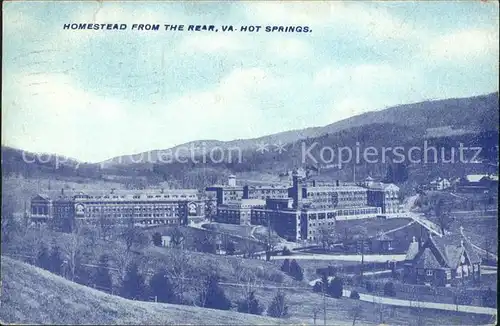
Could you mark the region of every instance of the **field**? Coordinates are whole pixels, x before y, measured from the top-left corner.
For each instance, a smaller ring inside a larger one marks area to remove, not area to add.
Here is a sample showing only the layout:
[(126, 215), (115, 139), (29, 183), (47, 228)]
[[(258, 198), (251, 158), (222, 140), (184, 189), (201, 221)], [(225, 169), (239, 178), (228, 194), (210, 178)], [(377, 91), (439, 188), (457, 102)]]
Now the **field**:
[(350, 229), (356, 227), (364, 227), (368, 232), (369, 236), (375, 235), (379, 232), (387, 232), (387, 231), (402, 227), (413, 221), (408, 218), (394, 218), (392, 219), (365, 219), (342, 221), (337, 221), (335, 225), (336, 229), (340, 236), (346, 232)]
[(473, 244), (481, 248), (497, 254), (498, 250), (497, 244), (498, 242), (498, 216), (488, 217), (470, 217), (461, 215), (457, 215), (456, 218), (451, 227), (453, 232), (459, 232), (460, 226), (463, 226), (465, 235), (470, 238)]
[(2, 283), (0, 314), (1, 324), (10, 323), (37, 324), (147, 324), (151, 325), (184, 324), (188, 322), (192, 324), (238, 324), (242, 325), (253, 324), (276, 324), (284, 322), (276, 319), (262, 316), (257, 316), (229, 311), (222, 311), (189, 306), (132, 301), (98, 291), (69, 281), (63, 278), (36, 267), (2, 256), (1, 261)]

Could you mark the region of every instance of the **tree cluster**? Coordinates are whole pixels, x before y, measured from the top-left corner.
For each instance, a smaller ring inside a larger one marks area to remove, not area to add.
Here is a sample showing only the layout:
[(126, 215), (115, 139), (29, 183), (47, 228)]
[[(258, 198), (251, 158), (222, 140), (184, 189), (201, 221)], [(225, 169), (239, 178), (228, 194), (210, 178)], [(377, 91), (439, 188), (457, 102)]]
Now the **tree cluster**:
[(303, 270), (302, 269), (295, 259), (289, 260), (290, 259), (285, 259), (281, 267), (281, 270), (289, 275), (295, 279), (299, 281), (302, 281), (304, 276), (303, 274)]

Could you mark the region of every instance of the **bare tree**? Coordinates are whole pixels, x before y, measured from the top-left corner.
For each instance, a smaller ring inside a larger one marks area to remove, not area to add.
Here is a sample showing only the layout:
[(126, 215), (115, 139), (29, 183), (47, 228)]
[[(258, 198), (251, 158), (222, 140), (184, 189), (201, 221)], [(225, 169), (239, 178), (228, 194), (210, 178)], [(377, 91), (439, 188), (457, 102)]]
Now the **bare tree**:
[(205, 307), (207, 298), (208, 292), (207, 280), (202, 279), (198, 282), (194, 282), (193, 285), (195, 291), (198, 295), (198, 300), (194, 299), (192, 303), (196, 306), (202, 307)]
[(354, 319), (353, 320), (352, 326), (355, 326), (356, 321), (359, 319), (363, 311), (363, 309), (360, 303), (356, 303), (353, 307), (352, 306), (349, 312), (350, 316)]
[(347, 235), (345, 236), (349, 239), (347, 240), (350, 241), (355, 242), (358, 247), (359, 245), (358, 252), (361, 256), (360, 275), (362, 279), (363, 275), (364, 269), (364, 264), (365, 246), (368, 236), (368, 231), (366, 227), (360, 225), (354, 227), (347, 231), (346, 229)]
[(423, 317), (424, 315), (424, 310), (421, 306), (420, 298), (417, 287), (412, 287), (412, 289), (410, 293), (410, 311), (413, 316), (414, 316), (412, 324), (416, 326), (424, 326), (425, 324)]
[(243, 242), (243, 254), (244, 256), (249, 258), (253, 258), (253, 257), (257, 251), (257, 249), (254, 243), (249, 239), (244, 239)]
[(37, 257), (39, 249), (42, 243), (48, 243), (47, 234), (47, 227), (44, 223), (40, 225), (31, 225), (28, 229), (26, 235), (27, 253), (31, 260), (31, 264), (35, 264)]
[(493, 242), (492, 242), (491, 238), (487, 237), (484, 237), (484, 248), (483, 248), (485, 252), (485, 258), (487, 262), (489, 260), (491, 251), (493, 246)]
[(190, 258), (185, 251), (181, 250), (173, 250), (169, 252), (169, 265), (168, 272), (171, 277), (175, 280), (174, 289), (175, 294), (181, 299), (186, 289), (185, 284), (185, 280), (189, 274), (189, 270), (191, 269), (191, 262)]
[(379, 323), (385, 323), (384, 316), (386, 308), (384, 304), (382, 303), (381, 299), (375, 300), (375, 297), (373, 301), (373, 302), (375, 305), (375, 313), (378, 315)]
[(449, 210), (445, 207), (445, 203), (443, 199), (439, 197), (436, 201), (433, 208), (434, 212), (434, 214), (439, 225), (442, 233), (444, 234), (445, 230), (449, 228), (452, 221), (450, 217)]
[(318, 315), (321, 311), (321, 310), (318, 306), (314, 306), (312, 311), (313, 315), (314, 326), (315, 324), (316, 326), (316, 322)]
[(16, 221), (14, 214), (15, 198), (11, 195), (6, 195), (2, 192), (1, 215), (1, 234), (2, 242), (6, 243), (11, 239), (12, 233), (16, 231), (18, 224)]
[(81, 249), (83, 243), (81, 235), (82, 231), (82, 227), (75, 223), (72, 232), (69, 236), (69, 240), (67, 245), (64, 249), (67, 259), (70, 276), (71, 281), (73, 281), (75, 277), (78, 264), (79, 256), (81, 255), (82, 247)]
[(113, 253), (110, 257), (113, 257), (114, 263), (119, 273), (120, 279), (121, 280), (123, 280), (126, 274), (127, 270), (127, 268), (132, 261), (133, 261), (134, 255), (131, 251), (123, 250), (123, 247), (119, 246), (114, 246), (112, 249)]
[(335, 230), (333, 226), (324, 225), (320, 227), (318, 231), (319, 233), (318, 238), (319, 236), (319, 240), (322, 245), (324, 251), (328, 247), (335, 242), (336, 238)]
[[(257, 288), (258, 283), (256, 274), (252, 271), (247, 269), (242, 269), (242, 273), (239, 276), (239, 281), (242, 283), (243, 287), (242, 286), (244, 293), (244, 298), (248, 298), (253, 291), (254, 293), (256, 286)], [(248, 310), (246, 311), (251, 311), (250, 303), (252, 303), (248, 300), (246, 300), (246, 301), (248, 305)]]
[(171, 236), (170, 243), (173, 248), (182, 249), (185, 239), (185, 237), (183, 233), (178, 226), (175, 226), (173, 230), (172, 231)]
[(108, 240), (112, 232), (114, 227), (114, 223), (111, 219), (107, 217), (104, 211), (100, 210), (99, 210), (97, 218), (97, 222), (100, 233), (100, 237), (104, 240)]
[(148, 241), (149, 243), (149, 238), (144, 234), (140, 228), (134, 225), (134, 218), (127, 218), (126, 225), (121, 237), (123, 240), (126, 247), (126, 251), (130, 253), (132, 246), (136, 245), (140, 247), (144, 246)]

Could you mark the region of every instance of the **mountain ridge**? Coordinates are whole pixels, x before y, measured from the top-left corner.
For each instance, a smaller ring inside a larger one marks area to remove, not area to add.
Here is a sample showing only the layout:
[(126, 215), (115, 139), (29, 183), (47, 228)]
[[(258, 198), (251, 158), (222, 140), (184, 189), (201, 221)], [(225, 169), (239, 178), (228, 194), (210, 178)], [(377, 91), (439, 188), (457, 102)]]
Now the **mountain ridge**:
[[(100, 162), (101, 166), (106, 167), (117, 165), (124, 165), (136, 163), (155, 163), (159, 161), (159, 156), (163, 152), (179, 150), (185, 148), (205, 146), (206, 151), (216, 146), (226, 149), (233, 147), (243, 150), (253, 147), (258, 143), (292, 143), (300, 140), (337, 132), (351, 128), (377, 123), (391, 123), (399, 125), (414, 127), (423, 131), (429, 128), (444, 127), (467, 127), (467, 131), (474, 133), (482, 130), (499, 129), (493, 122), (498, 120), (498, 92), (468, 97), (433, 100), (393, 106), (380, 110), (367, 112), (344, 119), (327, 125), (290, 130), (254, 138), (232, 140), (228, 141), (212, 140), (197, 140), (188, 142), (165, 149), (156, 149), (134, 154), (117, 156)], [(198, 150), (195, 149), (193, 155), (201, 155), (203, 147)], [(494, 105), (497, 109), (494, 113), (490, 111)], [(460, 114), (465, 107), (467, 114)], [(143, 157), (147, 157), (149, 161), (144, 161)]]

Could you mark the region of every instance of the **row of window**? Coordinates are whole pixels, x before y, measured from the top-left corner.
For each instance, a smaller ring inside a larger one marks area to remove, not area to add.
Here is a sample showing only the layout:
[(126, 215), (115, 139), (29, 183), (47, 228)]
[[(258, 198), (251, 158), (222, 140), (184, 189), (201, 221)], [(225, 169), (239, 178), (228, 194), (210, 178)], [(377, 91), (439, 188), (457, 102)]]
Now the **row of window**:
[[(154, 198), (189, 198), (193, 199), (198, 197), (195, 195), (147, 195), (147, 198), (151, 199)], [(103, 196), (78, 196), (75, 198), (81, 198), (100, 199), (123, 199), (127, 197), (123, 195), (105, 195)], [(143, 196), (141, 195), (133, 195), (132, 198), (135, 199), (139, 199)]]
[[(131, 217), (131, 215), (118, 213), (106, 213), (101, 215), (95, 216), (95, 215), (88, 212), (86, 214), (85, 212), (85, 217), (92, 218), (98, 218), (102, 217), (111, 218), (122, 218)], [(133, 217), (161, 217), (174, 218), (178, 218), (178, 214), (176, 211), (175, 213), (153, 214), (149, 213), (133, 214)]]
[(155, 206), (157, 207), (145, 206), (139, 206), (137, 207), (86, 207), (85, 210), (87, 212), (129, 212), (154, 211), (173, 211), (178, 212), (179, 210), (178, 206), (167, 206), (161, 207)]

